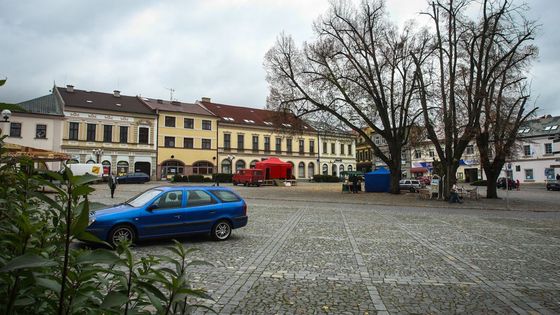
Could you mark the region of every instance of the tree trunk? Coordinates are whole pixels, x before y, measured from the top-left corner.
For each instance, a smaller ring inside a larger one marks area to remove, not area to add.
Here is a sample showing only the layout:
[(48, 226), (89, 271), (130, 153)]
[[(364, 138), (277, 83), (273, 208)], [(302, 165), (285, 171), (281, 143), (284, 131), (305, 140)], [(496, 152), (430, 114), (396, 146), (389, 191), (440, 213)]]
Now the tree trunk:
[(442, 192), (444, 199), (449, 199), (450, 195), (451, 188), (456, 182), (456, 173), (459, 166), (459, 164), (457, 163), (451, 163), (446, 165), (445, 166), (445, 179), (443, 180), (444, 186)]
[(499, 172), (495, 172), (489, 167), (484, 169), (487, 179), (487, 189), (486, 198), (492, 199), (496, 199), (498, 198), (497, 193), (497, 179), (499, 176)]
[(390, 176), (390, 193), (395, 194), (400, 194), (400, 187), (399, 183), (401, 176), (401, 171), (400, 167), (397, 169), (390, 168), (391, 175)]

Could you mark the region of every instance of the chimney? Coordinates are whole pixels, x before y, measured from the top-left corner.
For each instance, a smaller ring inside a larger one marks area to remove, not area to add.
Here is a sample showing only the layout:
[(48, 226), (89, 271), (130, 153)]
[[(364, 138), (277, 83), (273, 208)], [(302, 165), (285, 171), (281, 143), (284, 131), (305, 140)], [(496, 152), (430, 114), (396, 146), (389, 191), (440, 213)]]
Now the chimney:
[(209, 97), (202, 97), (202, 102), (209, 102), (210, 103), (211, 102), (211, 98)]
[(74, 92), (74, 86), (72, 85), (67, 85), (66, 87), (66, 91), (70, 93)]
[(114, 92), (114, 97), (120, 97), (120, 92), (121, 91), (117, 90), (112, 91)]

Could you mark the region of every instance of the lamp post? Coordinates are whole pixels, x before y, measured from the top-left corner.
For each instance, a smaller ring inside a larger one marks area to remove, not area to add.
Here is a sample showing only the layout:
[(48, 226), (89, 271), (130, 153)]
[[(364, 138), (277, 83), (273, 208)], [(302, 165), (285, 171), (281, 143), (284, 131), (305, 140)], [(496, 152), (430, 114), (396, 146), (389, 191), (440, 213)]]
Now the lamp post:
[(98, 149), (93, 149), (92, 152), (94, 156), (95, 154), (96, 158), (96, 163), (99, 163), (100, 162), (100, 158), (103, 154), (103, 149), (96, 148)]
[(230, 174), (233, 174), (233, 161), (235, 158), (235, 156), (233, 155), (227, 155), (226, 159), (227, 157), (227, 160), (231, 161), (230, 162)]
[[(0, 122), (7, 123), (8, 123), (12, 113), (11, 112), (11, 111), (7, 109), (3, 109), (1, 113), (3, 121)], [(0, 127), (0, 134), (2, 133), (2, 129)]]

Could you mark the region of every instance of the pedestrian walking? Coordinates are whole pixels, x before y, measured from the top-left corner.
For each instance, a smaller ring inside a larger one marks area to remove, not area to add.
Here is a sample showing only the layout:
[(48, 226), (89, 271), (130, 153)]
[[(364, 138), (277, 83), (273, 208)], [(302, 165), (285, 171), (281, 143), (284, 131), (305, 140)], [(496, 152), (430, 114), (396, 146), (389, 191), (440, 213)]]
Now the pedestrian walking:
[(516, 190), (519, 191), (520, 189), (520, 183), (519, 179), (516, 179)]
[(560, 181), (560, 174), (557, 174), (556, 176), (556, 180)]
[(354, 175), (352, 178), (352, 193), (358, 193), (358, 191), (359, 179), (357, 175)]
[(111, 198), (114, 198), (114, 194), (117, 184), (117, 178), (113, 172), (109, 177), (108, 183), (111, 193)]
[(449, 202), (451, 203), (455, 203), (455, 202), (459, 203), (463, 203), (462, 202), (459, 197), (458, 192), (458, 188), (456, 184), (457, 183), (454, 183), (451, 190), (450, 194), (450, 198)]

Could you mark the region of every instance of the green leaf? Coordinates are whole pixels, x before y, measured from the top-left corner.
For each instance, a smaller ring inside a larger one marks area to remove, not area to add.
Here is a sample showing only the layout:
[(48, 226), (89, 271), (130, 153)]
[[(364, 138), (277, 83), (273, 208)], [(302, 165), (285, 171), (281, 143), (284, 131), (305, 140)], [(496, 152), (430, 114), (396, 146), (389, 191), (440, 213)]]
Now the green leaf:
[(107, 243), (91, 233), (87, 231), (85, 231), (75, 236), (78, 239), (87, 242), (92, 242), (106, 245), (106, 246), (110, 247), (110, 244)]
[(121, 258), (112, 251), (104, 249), (95, 249), (97, 250), (83, 252), (85, 253), (76, 258), (76, 264), (93, 264), (97, 263), (110, 264), (115, 264), (120, 262)]
[(57, 281), (51, 279), (45, 278), (36, 278), (36, 281), (37, 285), (55, 292), (60, 292), (61, 286)]
[(58, 264), (53, 261), (34, 254), (25, 254), (15, 258), (8, 262), (5, 266), (0, 269), (0, 272), (7, 272), (20, 269), (29, 268), (36, 268), (56, 266)]
[(89, 221), (89, 201), (86, 199), (79, 204), (76, 210), (80, 211), (79, 216), (78, 214), (78, 219), (73, 222), (72, 231), (71, 230), (72, 235), (76, 236), (82, 234), (86, 229), (88, 225)]
[(138, 281), (137, 285), (141, 288), (148, 292), (149, 292), (162, 301), (164, 301), (166, 300), (166, 296), (163, 294), (161, 290), (157, 288), (153, 285), (145, 281)]
[(76, 186), (80, 186), (89, 183), (94, 182), (100, 180), (100, 177), (89, 174), (85, 174), (87, 175), (78, 176), (74, 176), (71, 178), (71, 182)]
[(118, 292), (109, 292), (103, 301), (101, 305), (101, 308), (106, 309), (123, 306), (128, 300), (128, 296), (122, 293)]
[(85, 185), (81, 185), (74, 188), (74, 189), (72, 192), (73, 197), (84, 196), (89, 194), (95, 191), (95, 189), (89, 186)]
[(188, 294), (186, 295), (194, 296), (204, 299), (213, 300), (213, 298), (209, 295), (207, 294), (205, 290), (200, 289), (196, 289), (182, 288), (177, 291), (177, 293)]
[(52, 199), (47, 195), (41, 192), (35, 191), (31, 191), (30, 194), (33, 197), (35, 197), (42, 201), (46, 203), (52, 208), (57, 210), (61, 212), (63, 211), (63, 206), (56, 201)]

